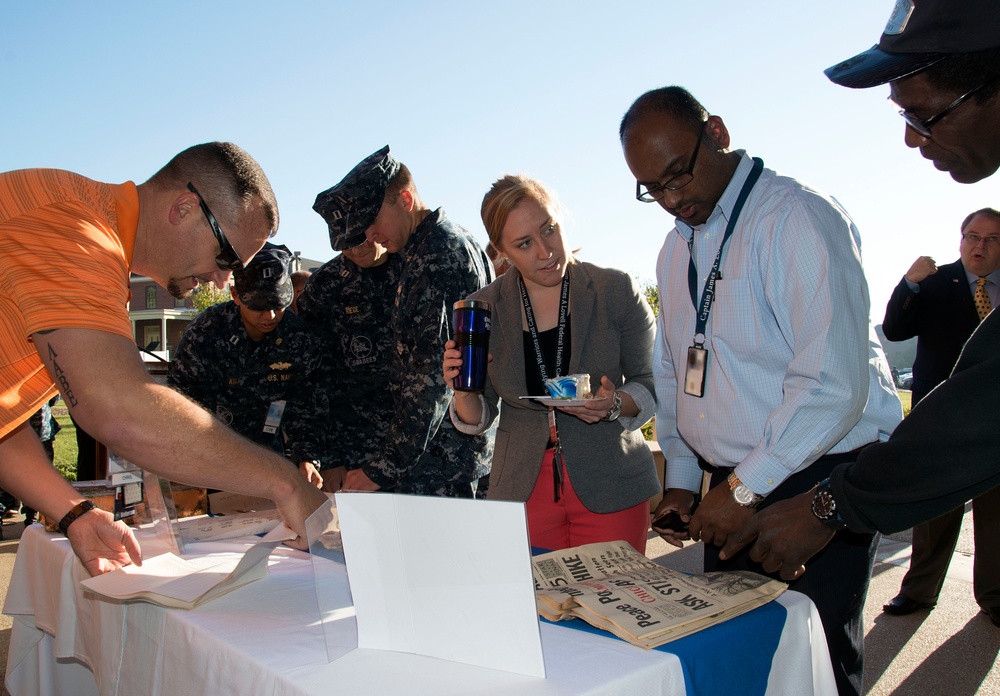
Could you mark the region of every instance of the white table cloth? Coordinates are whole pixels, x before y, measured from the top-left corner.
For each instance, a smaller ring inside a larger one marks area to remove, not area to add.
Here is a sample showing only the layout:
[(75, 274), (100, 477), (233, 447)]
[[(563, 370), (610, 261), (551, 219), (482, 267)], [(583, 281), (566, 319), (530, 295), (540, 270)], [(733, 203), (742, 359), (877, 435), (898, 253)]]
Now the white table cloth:
[[(338, 660), (328, 662), (307, 555), (290, 549), (280, 549), (271, 558), (270, 575), (189, 612), (140, 603), (116, 604), (85, 594), (78, 582), (87, 575), (65, 539), (34, 525), (23, 534), (3, 612), (14, 617), (6, 679), (7, 689), (15, 696), (71, 694), (112, 696), (171, 695), (175, 694), (309, 696), (344, 694), (426, 694), (430, 696), (477, 694), (562, 695), (639, 693), (646, 696), (687, 694), (679, 658), (668, 653), (642, 650), (614, 638), (542, 623), (541, 634), (547, 676), (544, 680), (410, 654), (345, 648)], [(836, 694), (836, 690), (821, 622), (810, 599), (789, 590), (777, 600), (788, 612), (768, 678), (766, 694)], [(241, 551), (247, 544), (230, 542), (198, 545), (200, 551)], [(337, 632), (347, 641), (357, 630), (352, 617), (338, 620)], [(716, 661), (725, 670), (725, 654), (707, 654), (704, 659)]]

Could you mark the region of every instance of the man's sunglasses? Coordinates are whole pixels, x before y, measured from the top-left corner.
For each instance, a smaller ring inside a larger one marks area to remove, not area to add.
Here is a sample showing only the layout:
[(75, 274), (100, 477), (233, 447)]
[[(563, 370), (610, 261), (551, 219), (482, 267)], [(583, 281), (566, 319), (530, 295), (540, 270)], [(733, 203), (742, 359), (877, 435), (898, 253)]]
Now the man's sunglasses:
[(244, 264), (240, 257), (221, 229), (216, 219), (193, 184), (189, 182), (186, 187), (198, 197), (201, 209), (207, 220), (220, 247), (220, 252), (215, 259), (219, 269), (232, 271), (244, 269)]

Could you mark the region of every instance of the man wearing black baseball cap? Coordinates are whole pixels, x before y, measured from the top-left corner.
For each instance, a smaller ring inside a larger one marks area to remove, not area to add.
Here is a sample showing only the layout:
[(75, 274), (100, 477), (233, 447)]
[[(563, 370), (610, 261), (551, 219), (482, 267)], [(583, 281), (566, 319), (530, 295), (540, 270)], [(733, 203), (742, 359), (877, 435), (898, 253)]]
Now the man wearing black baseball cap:
[(388, 183), (400, 166), (386, 146), (361, 162), (334, 186), (318, 194), (313, 208), (327, 222), (331, 249), (338, 254), (314, 273), (299, 299), (299, 314), (324, 344), (324, 391), (336, 395), (336, 413), (327, 424), (326, 451), (322, 454), (324, 490), (335, 491), (341, 487), (346, 472), (363, 467), (371, 453), (381, 448), (391, 424), (394, 411), (389, 382), (395, 343), (390, 322), (403, 263), (401, 255), (388, 253), (384, 247), (366, 239), (365, 232), (379, 212)]
[(958, 183), (973, 183), (991, 175), (1000, 167), (1000, 37), (1000, 3), (987, 0), (897, 0), (891, 16), (877, 45), (826, 70), (826, 74), (833, 83), (853, 88), (865, 88), (890, 83), (890, 99), (900, 107), (900, 113), (906, 122), (905, 143), (917, 149), (940, 170), (949, 172)]
[[(327, 220), (334, 249), (348, 249), (364, 240), (402, 258), (389, 318), (392, 348), (388, 368), (387, 391), (354, 406), (362, 412), (376, 399), (391, 403), (391, 418), (377, 446), (365, 451), (365, 461), (344, 476), (345, 490), (382, 490), (401, 493), (455, 497), (481, 496), (492, 458), (493, 436), (471, 437), (455, 430), (447, 417), (451, 394), (440, 370), (445, 341), (452, 335), (452, 306), (492, 281), (491, 265), (484, 251), (468, 231), (451, 221), (441, 208), (430, 210), (421, 199), (409, 169), (391, 154), (387, 145), (359, 162), (340, 183), (319, 195), (313, 208)], [(368, 346), (351, 342), (350, 351), (364, 353)]]
[[(860, 453), (854, 463), (837, 468), (813, 490), (760, 511), (738, 532), (730, 536), (720, 555), (726, 558), (757, 538), (750, 556), (788, 580), (805, 572), (805, 562), (826, 545), (837, 529), (893, 533), (941, 515), (1000, 484), (1000, 434), (992, 401), (1000, 389), (1000, 314), (990, 313), (970, 337), (950, 377), (922, 400), (886, 442), (871, 444)], [(972, 183), (992, 175), (1000, 166), (1000, 3), (977, 0), (898, 0), (880, 43), (871, 49), (826, 70), (832, 81), (850, 87), (867, 87), (890, 82), (891, 99), (901, 107), (906, 124), (905, 142), (959, 182)], [(1000, 607), (983, 607), (995, 625), (1000, 626)]]
[(293, 289), (290, 274), (291, 253), (286, 247), (268, 243), (244, 267), (233, 272), (232, 300), (206, 309), (187, 327), (170, 364), (168, 383), (202, 405), (238, 433), (281, 454), (298, 466), (303, 476), (318, 487), (323, 485), (319, 470), (325, 427), (329, 412), (327, 393), (316, 387), (321, 370), (321, 347), (302, 319), (285, 309), (292, 303)]

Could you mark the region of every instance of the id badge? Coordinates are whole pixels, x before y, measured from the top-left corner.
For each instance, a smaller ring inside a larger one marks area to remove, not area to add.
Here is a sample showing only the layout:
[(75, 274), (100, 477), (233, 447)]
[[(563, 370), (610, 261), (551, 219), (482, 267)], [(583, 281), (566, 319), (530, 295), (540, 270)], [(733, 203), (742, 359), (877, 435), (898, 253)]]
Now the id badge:
[(697, 344), (688, 348), (688, 353), (684, 392), (689, 395), (700, 398), (704, 396), (704, 389), (706, 373), (707, 355), (707, 350)]
[(271, 403), (268, 412), (263, 429), (264, 433), (274, 434), (280, 425), (286, 404), (285, 400), (279, 400)]

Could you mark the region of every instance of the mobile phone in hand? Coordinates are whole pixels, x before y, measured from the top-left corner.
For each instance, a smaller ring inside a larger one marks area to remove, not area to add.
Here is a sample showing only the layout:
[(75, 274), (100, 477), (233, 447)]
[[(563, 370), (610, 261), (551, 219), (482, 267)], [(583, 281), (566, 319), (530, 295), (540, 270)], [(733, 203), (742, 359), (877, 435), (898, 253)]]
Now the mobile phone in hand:
[(689, 523), (683, 521), (680, 515), (675, 511), (669, 511), (652, 520), (651, 527), (655, 530), (671, 531), (675, 533), (688, 533)]

